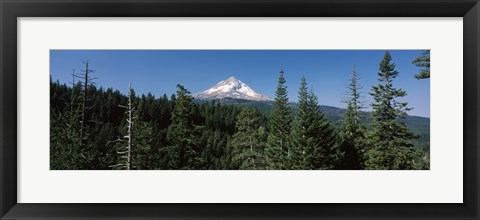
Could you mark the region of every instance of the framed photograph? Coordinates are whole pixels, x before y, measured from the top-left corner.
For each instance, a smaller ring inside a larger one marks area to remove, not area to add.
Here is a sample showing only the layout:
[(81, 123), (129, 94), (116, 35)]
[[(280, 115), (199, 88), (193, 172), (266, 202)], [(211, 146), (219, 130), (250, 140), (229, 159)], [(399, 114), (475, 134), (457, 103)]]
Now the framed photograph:
[(334, 1), (324, 0), (302, 1), (280, 0), (251, 2), (225, 1), (100, 1), (78, 0), (48, 1), (5, 1), (1, 2), (1, 54), (0, 137), (1, 183), (0, 210), (2, 219), (90, 219), (111, 218), (144, 219), (220, 218), (271, 219), (275, 218), (298, 219), (478, 219), (478, 171), (479, 20), (480, 6), (477, 0), (459, 1), (430, 0), (402, 1)]

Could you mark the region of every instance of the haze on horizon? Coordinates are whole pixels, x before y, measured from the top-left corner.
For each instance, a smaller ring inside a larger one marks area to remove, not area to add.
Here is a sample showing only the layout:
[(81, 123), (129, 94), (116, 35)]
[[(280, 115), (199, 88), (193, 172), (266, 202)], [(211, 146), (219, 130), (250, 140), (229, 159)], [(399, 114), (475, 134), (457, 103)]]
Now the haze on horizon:
[[(372, 99), (369, 94), (372, 85), (378, 84), (377, 78), (378, 66), (384, 54), (385, 50), (50, 50), (50, 72), (52, 80), (67, 83), (71, 81), (73, 68), (78, 71), (84, 68), (83, 61), (89, 61), (91, 69), (95, 70), (94, 76), (98, 87), (118, 89), (125, 95), (130, 81), (137, 94), (146, 94), (150, 92), (158, 98), (164, 94), (170, 95), (175, 93), (177, 84), (181, 84), (193, 94), (202, 92), (214, 86), (219, 82), (233, 76), (249, 86), (256, 92), (269, 97), (275, 97), (275, 90), (280, 69), (285, 71), (290, 101), (296, 102), (301, 75), (305, 76), (309, 85), (319, 97), (319, 104), (324, 105), (345, 108), (346, 104), (342, 102), (345, 96), (352, 71), (353, 65), (362, 78), (358, 83), (363, 87), (362, 91), (368, 111)], [(411, 63), (412, 59), (420, 54), (420, 50), (390, 50), (396, 70), (400, 72), (400, 76), (394, 80), (394, 86), (405, 90), (408, 95), (401, 101), (407, 101), (410, 107), (414, 108), (408, 115), (430, 117), (430, 79), (418, 80), (412, 76), (420, 70)]]

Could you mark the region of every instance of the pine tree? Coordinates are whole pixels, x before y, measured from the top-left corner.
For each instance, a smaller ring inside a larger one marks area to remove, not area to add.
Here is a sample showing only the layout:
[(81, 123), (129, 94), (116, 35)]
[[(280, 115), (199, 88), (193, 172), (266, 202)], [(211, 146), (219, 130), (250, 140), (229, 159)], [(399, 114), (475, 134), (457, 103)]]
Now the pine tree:
[[(77, 103), (77, 94), (76, 90), (80, 85), (75, 83), (75, 77), (73, 77), (72, 86), (69, 92), (65, 91), (65, 93), (59, 91), (66, 89), (66, 85), (62, 86), (59, 86), (59, 82), (53, 83), (50, 78), (50, 83), (51, 101), (53, 107), (57, 95), (64, 96), (66, 97), (57, 97), (63, 100), (60, 104), (66, 106), (62, 109), (56, 108), (50, 108), (50, 144), (51, 148), (50, 153), (51, 157), (50, 162), (50, 168), (53, 170), (67, 170), (84, 169), (84, 159), (81, 155), (83, 148), (80, 144), (79, 127), (79, 121), (81, 116), (80, 107)], [(67, 97), (68, 95), (71, 102), (65, 102)], [(62, 94), (56, 94), (57, 92)]]
[(407, 107), (408, 103), (397, 101), (398, 98), (404, 97), (408, 94), (401, 89), (397, 89), (393, 87), (393, 80), (400, 74), (395, 69), (395, 64), (391, 62), (392, 59), (390, 53), (386, 51), (383, 59), (380, 64), (378, 75), (379, 84), (376, 86), (372, 86), (372, 92), (370, 93), (373, 97), (375, 101), (371, 104), (372, 110), (372, 130), (369, 135), (368, 139), (370, 144), (365, 165), (367, 169), (412, 169), (414, 165), (413, 160), (415, 153), (413, 147), (412, 140), (416, 137), (408, 128), (403, 120), (406, 116), (406, 112), (412, 109)]
[(422, 50), (422, 55), (416, 57), (412, 62), (415, 66), (422, 68), (419, 73), (414, 75), (415, 78), (419, 79), (423, 79), (430, 78), (430, 50), (424, 50), (423, 52)]
[(133, 143), (134, 148), (132, 150), (131, 161), (132, 169), (143, 170), (151, 170), (156, 168), (156, 160), (158, 152), (153, 146), (153, 130), (152, 126), (148, 123), (143, 121), (136, 121), (133, 131), (134, 138)]
[(313, 112), (310, 112), (308, 107), (308, 98), (307, 83), (305, 77), (302, 77), (298, 96), (298, 105), (291, 135), (292, 135), (292, 146), (290, 147), (289, 162), (290, 169), (309, 169), (310, 165), (306, 157), (311, 156), (305, 154), (308, 147), (309, 138), (312, 138), (307, 136), (308, 130), (306, 129), (310, 128)]
[(170, 156), (169, 160), (171, 169), (198, 169), (201, 163), (200, 154), (199, 150), (197, 148), (197, 130), (193, 122), (193, 105), (192, 101), (193, 99), (188, 90), (181, 85), (177, 85), (176, 103), (171, 117), (172, 123), (167, 134), (169, 142), (171, 143), (170, 150)]
[(72, 170), (83, 169), (84, 159), (80, 153), (82, 149), (79, 143), (79, 139), (80, 139), (76, 125), (77, 121), (72, 121), (72, 118), (77, 118), (76, 116), (71, 116), (77, 113), (68, 111), (63, 113), (54, 113), (55, 109), (51, 109), (50, 124), (51, 122), (50, 131), (50, 170)]
[(236, 132), (233, 136), (231, 144), (233, 147), (233, 156), (232, 161), (234, 169), (264, 169), (264, 157), (263, 153), (266, 141), (264, 137), (265, 128), (260, 125), (261, 117), (261, 113), (250, 107), (248, 107), (243, 109), (237, 117), (236, 126)]
[(267, 169), (275, 170), (288, 168), (287, 164), (287, 158), (290, 142), (290, 135), (292, 120), (292, 112), (288, 97), (286, 82), (283, 70), (280, 71), (280, 72), (274, 105), (270, 118), (269, 125), (269, 132), (267, 144), (265, 151), (266, 163)]
[(307, 144), (305, 148), (305, 164), (308, 166), (304, 169), (334, 169), (337, 165), (340, 155), (339, 149), (336, 142), (337, 142), (336, 137), (335, 128), (328, 120), (321, 110), (320, 110), (317, 97), (312, 90), (308, 93), (307, 106), (307, 112), (312, 115), (309, 118), (310, 123), (305, 134), (307, 138)]
[(353, 68), (351, 81), (348, 87), (349, 93), (349, 97), (347, 101), (347, 110), (342, 122), (341, 133), (340, 137), (341, 141), (340, 149), (343, 154), (339, 169), (353, 170), (362, 169), (364, 164), (365, 138), (366, 126), (361, 122), (364, 118), (364, 114), (361, 110), (365, 108), (362, 102), (362, 97), (360, 91), (361, 88), (358, 84), (359, 77), (353, 66)]

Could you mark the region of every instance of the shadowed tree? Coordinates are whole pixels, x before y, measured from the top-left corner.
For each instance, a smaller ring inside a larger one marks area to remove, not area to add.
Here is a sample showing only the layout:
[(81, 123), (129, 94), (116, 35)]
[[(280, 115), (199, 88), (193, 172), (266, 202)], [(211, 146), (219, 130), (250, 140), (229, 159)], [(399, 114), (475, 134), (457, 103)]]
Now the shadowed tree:
[(365, 148), (366, 148), (365, 141), (366, 126), (360, 122), (364, 119), (364, 114), (361, 110), (365, 108), (363, 105), (362, 98), (360, 91), (361, 88), (358, 84), (359, 77), (354, 65), (352, 73), (351, 81), (348, 87), (349, 92), (347, 102), (347, 110), (342, 121), (340, 136), (341, 142), (340, 149), (343, 154), (342, 159), (338, 168), (338, 169), (353, 170), (363, 169)]
[(307, 165), (306, 169), (334, 169), (337, 165), (341, 155), (336, 142), (337, 137), (336, 135), (335, 128), (327, 119), (323, 112), (320, 110), (317, 97), (312, 89), (308, 95), (307, 106), (307, 112), (312, 115), (309, 118), (310, 123), (307, 128), (305, 135), (307, 138), (307, 144), (305, 148), (305, 164)]
[(199, 169), (201, 164), (200, 152), (197, 145), (198, 139), (197, 128), (193, 122), (193, 114), (194, 108), (190, 92), (181, 85), (177, 85), (177, 89), (175, 106), (171, 116), (172, 124), (170, 125), (167, 137), (170, 143), (169, 158), (169, 165), (171, 169)]

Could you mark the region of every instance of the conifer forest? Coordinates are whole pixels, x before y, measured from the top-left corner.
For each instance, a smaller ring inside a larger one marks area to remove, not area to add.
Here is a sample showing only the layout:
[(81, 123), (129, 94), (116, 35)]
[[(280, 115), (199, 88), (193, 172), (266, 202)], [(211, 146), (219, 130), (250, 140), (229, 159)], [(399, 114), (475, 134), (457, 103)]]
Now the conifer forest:
[[(383, 57), (376, 62), (377, 72), (359, 73), (354, 65), (344, 79), (344, 97), (339, 97), (344, 105), (338, 108), (330, 107), (319, 101), (325, 94), (317, 93), (314, 89), (323, 90), (319, 85), (291, 69), (283, 69), (280, 65), (276, 70), (276, 81), (262, 82), (276, 88), (271, 98), (256, 93), (235, 77), (219, 82), (217, 86), (202, 93), (194, 94), (185, 86), (178, 82), (175, 93), (156, 96), (150, 92), (143, 94), (136, 93), (136, 83), (124, 82), (125, 88), (105, 88), (96, 82), (102, 78), (102, 71), (95, 70), (96, 60), (78, 60), (82, 68), (66, 74), (72, 79), (64, 83), (50, 76), (50, 170), (57, 170), (430, 170), (430, 136), (429, 118), (412, 116), (408, 113), (415, 107), (404, 101), (409, 95), (409, 91), (397, 86), (397, 78), (401, 73), (417, 81), (430, 80), (430, 51), (419, 51), (417, 57), (411, 57), (411, 65), (419, 71), (415, 73), (398, 72), (394, 56), (388, 51), (382, 51)], [(365, 86), (362, 79), (366, 74), (376, 78), (373, 85)], [(287, 83), (294, 78), (301, 84)], [(297, 92), (293, 95), (287, 88), (294, 88)], [(238, 89), (232, 92), (224, 88)], [(116, 89), (123, 89), (123, 93)]]

